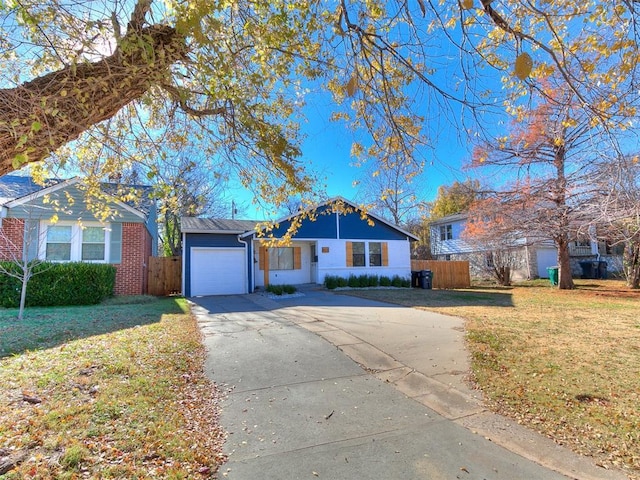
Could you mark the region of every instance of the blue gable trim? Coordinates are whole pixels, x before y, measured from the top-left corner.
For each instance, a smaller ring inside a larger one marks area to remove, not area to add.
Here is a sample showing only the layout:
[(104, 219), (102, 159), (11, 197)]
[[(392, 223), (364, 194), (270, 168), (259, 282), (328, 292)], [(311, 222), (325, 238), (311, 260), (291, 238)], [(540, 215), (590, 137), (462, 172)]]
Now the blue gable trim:
[[(406, 240), (410, 239), (407, 234), (380, 220), (368, 215), (363, 219), (359, 211), (338, 214), (339, 221), (336, 220), (337, 214), (331, 211), (330, 207), (325, 205), (318, 208), (316, 218), (312, 220), (308, 218), (303, 219), (292, 239), (299, 240), (328, 239), (359, 239), (382, 240)], [(291, 224), (291, 219), (285, 219), (278, 224), (278, 228), (274, 228), (269, 234), (276, 238), (280, 238), (284, 235)], [(373, 221), (373, 225), (369, 224), (369, 220)]]
[[(326, 205), (317, 209), (317, 215), (314, 221), (307, 218), (303, 220), (296, 233), (292, 238), (299, 239), (333, 239), (337, 238), (337, 228), (336, 215)], [(280, 222), (278, 227), (271, 232), (278, 239), (284, 235), (291, 224), (291, 220), (288, 219)]]
[[(191, 247), (224, 247), (245, 248), (245, 244), (238, 241), (238, 234), (212, 234), (186, 233), (183, 247), (184, 265), (184, 276), (185, 290), (184, 295), (187, 297), (191, 296), (190, 272), (191, 268)], [(251, 274), (252, 268), (251, 261), (249, 264), (249, 270)]]
[[(358, 211), (339, 215), (340, 229), (340, 238), (345, 239), (382, 240), (408, 240), (407, 235), (384, 223), (368, 216), (364, 220)], [(368, 219), (372, 221), (373, 225), (369, 224)]]

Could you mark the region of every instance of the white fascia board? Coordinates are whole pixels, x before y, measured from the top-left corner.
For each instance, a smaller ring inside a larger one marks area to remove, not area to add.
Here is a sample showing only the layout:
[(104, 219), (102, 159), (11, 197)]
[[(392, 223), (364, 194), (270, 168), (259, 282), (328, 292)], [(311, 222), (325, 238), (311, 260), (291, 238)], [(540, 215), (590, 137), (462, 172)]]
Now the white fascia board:
[(77, 176), (72, 178), (56, 184), (49, 187), (45, 187), (40, 190), (8, 202), (4, 206), (9, 209), (25, 204), (49, 194), (76, 184), (81, 180)]

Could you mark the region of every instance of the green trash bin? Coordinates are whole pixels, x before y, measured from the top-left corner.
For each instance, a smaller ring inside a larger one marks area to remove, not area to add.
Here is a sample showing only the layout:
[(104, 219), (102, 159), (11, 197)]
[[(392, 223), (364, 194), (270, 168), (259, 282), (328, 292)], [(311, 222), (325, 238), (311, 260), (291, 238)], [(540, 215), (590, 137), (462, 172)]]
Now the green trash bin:
[(552, 286), (558, 285), (558, 279), (559, 267), (555, 266), (556, 267), (548, 267), (547, 270), (550, 282)]

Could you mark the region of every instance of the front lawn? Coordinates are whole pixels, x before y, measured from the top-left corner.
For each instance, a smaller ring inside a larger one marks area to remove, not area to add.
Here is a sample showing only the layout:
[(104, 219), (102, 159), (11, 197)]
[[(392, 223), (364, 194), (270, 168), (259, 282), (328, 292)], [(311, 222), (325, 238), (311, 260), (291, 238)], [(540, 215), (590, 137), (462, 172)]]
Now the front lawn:
[(5, 462), (16, 466), (0, 479), (142, 478), (211, 478), (222, 460), (221, 447), (224, 434), (217, 425), (218, 399), (216, 390), (203, 374), (204, 353), (196, 323), (183, 299), (158, 299), (141, 297), (133, 304), (111, 303), (90, 307), (29, 308), (22, 323), (14, 320), (15, 310), (0, 310), (0, 358), (0, 383), (3, 395), (0, 399), (0, 469)]
[(498, 287), (474, 288), (467, 290), (368, 290), (343, 292), (379, 300), (466, 318), (467, 343), (472, 357), (472, 368), (476, 383), (483, 390), (491, 408), (565, 444), (581, 454), (593, 456), (601, 465), (622, 467), (634, 478), (640, 478), (640, 292), (628, 290), (622, 282), (611, 280), (577, 280), (577, 290), (562, 291), (550, 287), (547, 281), (526, 282), (512, 288)]

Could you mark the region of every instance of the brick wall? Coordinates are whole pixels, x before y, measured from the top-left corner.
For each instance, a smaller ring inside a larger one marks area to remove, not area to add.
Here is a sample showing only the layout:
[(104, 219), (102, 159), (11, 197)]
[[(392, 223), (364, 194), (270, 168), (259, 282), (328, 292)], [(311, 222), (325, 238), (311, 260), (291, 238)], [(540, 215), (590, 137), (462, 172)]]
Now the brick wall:
[(2, 221), (2, 225), (0, 228), (0, 260), (14, 260), (22, 257), (24, 230), (24, 219), (8, 218), (4, 218)]
[(117, 266), (115, 292), (116, 295), (138, 295), (147, 293), (148, 279), (148, 259), (151, 255), (151, 237), (144, 224), (132, 223), (123, 223), (122, 228), (122, 256), (121, 263)]

